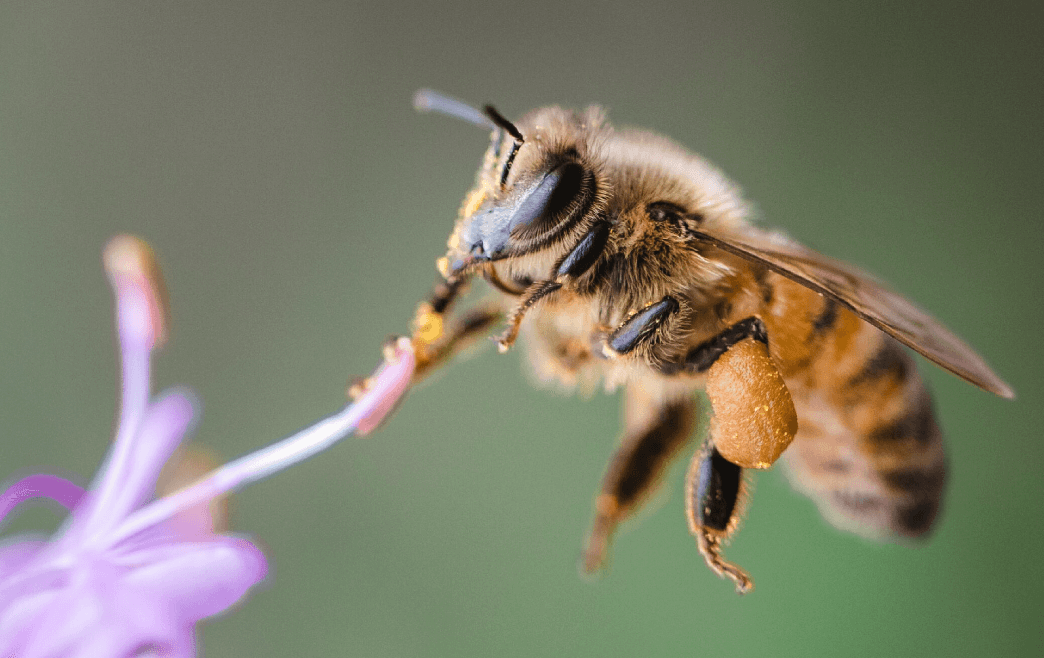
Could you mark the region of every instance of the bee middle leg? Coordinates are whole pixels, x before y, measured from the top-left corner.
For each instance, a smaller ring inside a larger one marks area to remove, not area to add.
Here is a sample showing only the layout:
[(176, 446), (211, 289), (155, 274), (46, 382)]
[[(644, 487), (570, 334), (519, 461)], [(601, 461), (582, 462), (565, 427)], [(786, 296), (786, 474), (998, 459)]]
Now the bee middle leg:
[(637, 510), (674, 456), (691, 438), (695, 424), (696, 414), (696, 398), (665, 401), (657, 400), (635, 382), (627, 387), (625, 397), (625, 430), (621, 445), (612, 457), (596, 500), (595, 516), (583, 556), (582, 569), (587, 573), (594, 573), (604, 564), (610, 541), (618, 524)]
[(630, 315), (615, 329), (607, 337), (604, 350), (607, 356), (616, 356), (630, 353), (644, 345), (649, 345), (655, 341), (660, 329), (670, 317), (680, 309), (679, 303), (672, 296), (665, 296), (662, 300), (650, 304)]

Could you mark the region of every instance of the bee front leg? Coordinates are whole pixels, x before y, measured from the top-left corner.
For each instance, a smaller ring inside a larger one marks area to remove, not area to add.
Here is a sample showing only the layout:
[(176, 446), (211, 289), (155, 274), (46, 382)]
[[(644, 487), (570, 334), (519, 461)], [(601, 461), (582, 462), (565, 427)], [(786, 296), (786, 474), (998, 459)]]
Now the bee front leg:
[(565, 283), (574, 281), (592, 267), (604, 251), (611, 231), (611, 223), (604, 221), (599, 221), (592, 225), (586, 234), (556, 267), (554, 275), (549, 280), (533, 282), (524, 292), (518, 304), (508, 319), (508, 329), (498, 339), (498, 348), (501, 353), (506, 352), (516, 341), (525, 314), (538, 302), (561, 289)]
[(500, 323), (504, 317), (502, 310), (492, 305), (478, 307), (466, 312), (456, 319), (451, 327), (443, 332), (435, 342), (425, 343), (424, 356), (418, 363), (414, 376), (415, 383), (470, 345), (477, 338), (486, 333), (495, 325)]
[(508, 319), (508, 329), (497, 339), (498, 351), (503, 354), (508, 351), (517, 338), (526, 312), (539, 301), (562, 288), (562, 284), (556, 281), (543, 281), (533, 283), (525, 290), (519, 303)]
[(604, 564), (612, 535), (620, 522), (634, 513), (647, 498), (650, 491), (674, 456), (691, 439), (696, 419), (696, 402), (694, 398), (669, 401), (660, 400), (643, 389), (640, 382), (629, 384), (626, 390), (624, 411), (625, 429), (621, 444), (611, 459), (595, 504), (596, 512), (583, 557), (582, 568), (586, 573), (594, 573)]
[(412, 342), (417, 356), (417, 364), (414, 375), (414, 382), (419, 381), (435, 368), (451, 358), (476, 338), (502, 319), (504, 313), (492, 304), (478, 307), (465, 313), (448, 327), (446, 317), (453, 303), (463, 290), (467, 280), (461, 278), (450, 278), (437, 284), (428, 300), (418, 305), (413, 322)]

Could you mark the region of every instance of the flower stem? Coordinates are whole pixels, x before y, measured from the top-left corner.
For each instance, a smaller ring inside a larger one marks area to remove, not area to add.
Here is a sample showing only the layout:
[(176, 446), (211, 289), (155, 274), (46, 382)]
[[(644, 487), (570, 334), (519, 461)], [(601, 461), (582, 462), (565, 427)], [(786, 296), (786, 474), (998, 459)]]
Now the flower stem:
[(374, 417), (388, 412), (407, 388), (415, 365), (414, 355), (407, 341), (397, 344), (395, 358), (382, 364), (372, 380), (372, 385), (360, 399), (337, 412), (290, 436), (226, 464), (181, 490), (151, 503), (128, 516), (108, 539), (108, 544), (113, 545), (169, 518), (178, 512), (270, 475), (321, 452), (357, 430), (361, 424), (372, 426), (378, 421)]

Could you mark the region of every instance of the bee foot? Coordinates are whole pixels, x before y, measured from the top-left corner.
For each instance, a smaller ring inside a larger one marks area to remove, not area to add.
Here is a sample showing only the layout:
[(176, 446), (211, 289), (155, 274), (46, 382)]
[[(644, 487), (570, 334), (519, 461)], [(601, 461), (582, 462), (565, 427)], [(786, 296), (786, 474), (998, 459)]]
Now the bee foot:
[(718, 538), (711, 537), (706, 533), (701, 532), (698, 536), (698, 547), (708, 567), (720, 577), (732, 580), (735, 585), (736, 592), (741, 595), (748, 593), (753, 589), (754, 583), (746, 572), (737, 566), (725, 560), (720, 553), (720, 542)]

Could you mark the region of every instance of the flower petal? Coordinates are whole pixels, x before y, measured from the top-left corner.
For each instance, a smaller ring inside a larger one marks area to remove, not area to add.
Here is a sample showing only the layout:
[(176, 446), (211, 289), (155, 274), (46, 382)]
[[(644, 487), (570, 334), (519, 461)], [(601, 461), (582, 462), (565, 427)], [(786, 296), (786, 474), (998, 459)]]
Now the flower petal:
[(49, 543), (37, 540), (23, 539), (0, 549), (0, 626), (11, 604), (34, 593), (62, 588), (67, 579), (66, 571), (52, 561), (54, 554)]
[(124, 583), (144, 593), (149, 600), (166, 602), (175, 620), (190, 623), (220, 613), (238, 601), (250, 588), (264, 579), (267, 573), (267, 563), (261, 551), (250, 541), (233, 537), (222, 536), (206, 542), (185, 543), (138, 552), (126, 557), (144, 563), (128, 573)]
[(50, 474), (41, 473), (27, 476), (15, 482), (0, 495), (0, 522), (4, 519), (11, 511), (21, 503), (31, 498), (42, 497), (49, 498), (57, 502), (67, 509), (72, 509), (84, 494), (84, 489), (69, 480)]
[(0, 603), (0, 656), (25, 656), (25, 646), (35, 632), (37, 620), (43, 616), (51, 607), (56, 597), (62, 592), (58, 589), (46, 589), (32, 592)]
[(91, 658), (132, 656), (137, 649), (150, 646), (164, 647), (184, 633), (184, 627), (173, 620), (165, 600), (152, 598), (126, 581), (127, 569), (115, 567), (102, 558), (85, 560), (74, 568), (69, 581), (63, 589), (53, 591), (45, 606), (40, 605), (40, 595), (27, 597), (20, 607), (21, 637), (14, 641), (18, 655), (27, 658)]
[[(0, 579), (15, 572), (32, 559), (43, 548), (48, 545), (46, 541), (33, 539), (23, 539), (18, 541), (14, 541), (0, 548)], [(4, 603), (0, 599), (0, 606)]]
[(102, 623), (102, 605), (92, 585), (110, 578), (111, 569), (103, 570), (101, 563), (77, 567), (61, 588), (43, 589), (18, 599), (5, 613), (5, 626), (10, 626), (11, 637), (16, 637), (17, 655), (26, 658), (45, 658), (68, 655), (76, 645), (89, 641), (95, 634), (110, 635), (117, 630), (104, 627)]
[[(135, 436), (127, 438), (130, 445), (125, 468), (117, 469), (106, 463), (101, 489), (108, 492), (108, 496), (100, 496), (87, 504), (83, 510), (77, 510), (76, 515), (88, 518), (89, 527), (80, 527), (80, 533), (71, 533), (62, 540), (87, 545), (102, 537), (121, 522), (127, 515), (153, 495), (156, 479), (164, 463), (182, 440), (195, 415), (193, 399), (186, 388), (169, 392), (147, 407), (144, 417)], [(120, 447), (113, 446), (113, 458)]]
[(111, 500), (107, 516), (117, 522), (123, 519), (131, 512), (153, 496), (157, 479), (163, 466), (182, 441), (196, 415), (196, 401), (190, 390), (183, 388), (166, 391), (160, 398), (149, 405), (134, 442), (132, 457), (133, 468), (124, 475), (119, 493)]

